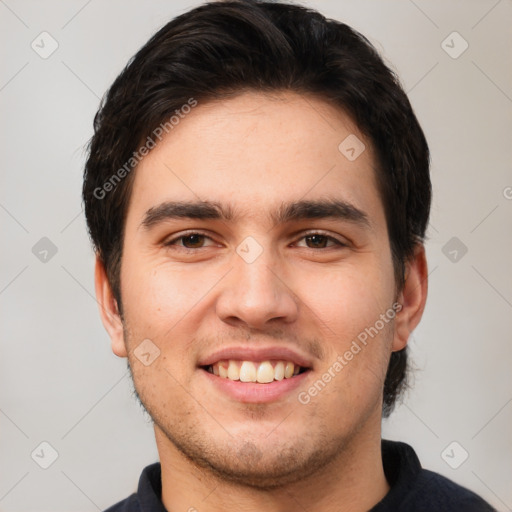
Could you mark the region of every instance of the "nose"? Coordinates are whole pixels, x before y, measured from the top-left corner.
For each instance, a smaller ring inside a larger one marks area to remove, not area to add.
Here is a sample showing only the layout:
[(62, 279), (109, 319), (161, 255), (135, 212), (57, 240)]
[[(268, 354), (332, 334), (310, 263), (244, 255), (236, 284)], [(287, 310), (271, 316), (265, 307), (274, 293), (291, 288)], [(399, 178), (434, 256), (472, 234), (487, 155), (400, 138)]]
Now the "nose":
[(236, 254), (234, 256), (234, 268), (222, 282), (222, 289), (217, 301), (216, 310), (218, 317), (225, 322), (235, 326), (242, 326), (259, 330), (264, 329), (279, 322), (286, 323), (291, 323), (296, 320), (298, 313), (298, 300), (292, 289), (293, 284), (288, 276), (281, 270), (276, 257), (272, 256), (269, 251), (265, 251), (254, 261), (248, 262)]

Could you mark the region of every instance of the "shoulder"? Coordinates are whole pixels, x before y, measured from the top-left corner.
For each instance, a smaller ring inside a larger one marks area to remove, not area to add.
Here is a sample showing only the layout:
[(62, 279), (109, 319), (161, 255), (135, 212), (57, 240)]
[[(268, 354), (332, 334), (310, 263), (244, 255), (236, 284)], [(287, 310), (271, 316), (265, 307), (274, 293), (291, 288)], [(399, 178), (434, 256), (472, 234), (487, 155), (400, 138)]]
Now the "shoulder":
[(135, 493), (127, 498), (113, 505), (103, 512), (140, 512), (140, 504), (136, 494)]
[(161, 468), (160, 463), (155, 463), (144, 468), (139, 479), (138, 490), (127, 498), (108, 508), (103, 512), (166, 512), (161, 500)]
[(413, 448), (406, 443), (382, 440), (382, 457), (385, 474), (391, 489), (381, 502), (371, 512), (403, 511), (430, 512), (444, 511), (455, 512), (491, 512), (495, 510), (479, 496), (468, 489), (437, 473), (422, 468), (419, 460)]
[(442, 510), (457, 512), (492, 512), (496, 510), (492, 507), (479, 496), (470, 490), (437, 473), (428, 470), (422, 469), (417, 476), (415, 484), (405, 498), (403, 504), (404, 510), (415, 510), (419, 511)]

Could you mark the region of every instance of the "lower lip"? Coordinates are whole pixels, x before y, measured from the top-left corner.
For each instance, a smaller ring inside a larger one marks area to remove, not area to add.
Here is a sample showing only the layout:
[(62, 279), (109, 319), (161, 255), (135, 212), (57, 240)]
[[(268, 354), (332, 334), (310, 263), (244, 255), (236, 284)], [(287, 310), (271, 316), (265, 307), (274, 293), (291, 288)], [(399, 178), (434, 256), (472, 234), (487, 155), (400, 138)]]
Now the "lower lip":
[(246, 383), (239, 381), (235, 381), (225, 378), (217, 376), (201, 368), (200, 370), (214, 387), (237, 401), (247, 403), (266, 403), (276, 401), (285, 397), (300, 386), (309, 375), (310, 369), (291, 378), (285, 378), (280, 381), (274, 381), (270, 383), (263, 384), (259, 383)]

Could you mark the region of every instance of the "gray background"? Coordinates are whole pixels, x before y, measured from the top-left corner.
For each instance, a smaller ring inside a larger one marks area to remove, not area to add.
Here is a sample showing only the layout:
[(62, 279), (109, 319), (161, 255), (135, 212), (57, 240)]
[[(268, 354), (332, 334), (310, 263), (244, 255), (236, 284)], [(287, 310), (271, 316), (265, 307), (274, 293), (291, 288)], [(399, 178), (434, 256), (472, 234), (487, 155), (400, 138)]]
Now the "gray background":
[[(0, 217), (2, 236), (0, 271), (1, 344), (0, 379), (0, 511), (99, 511), (134, 491), (142, 467), (158, 459), (151, 425), (133, 397), (125, 361), (114, 356), (98, 315), (93, 286), (93, 256), (86, 234), (80, 196), (85, 144), (92, 133), (92, 119), (101, 96), (134, 52), (167, 20), (201, 2), (124, 0), (56, 1), (0, 0), (0, 124), (1, 156)], [(512, 410), (511, 361), (512, 273), (509, 268), (512, 245), (512, 69), (510, 63), (512, 36), (512, 1), (381, 0), (319, 1), (302, 2), (348, 23), (367, 35), (401, 77), (431, 146), (434, 199), (428, 246), (430, 293), (424, 319), (410, 342), (416, 367), (415, 386), (384, 427), (384, 437), (406, 441), (415, 446), (423, 465), (477, 491), (501, 511), (512, 510)], [(57, 50), (45, 60), (40, 55), (54, 44), (45, 31), (59, 44)], [(47, 441), (59, 456), (46, 470), (39, 466), (52, 463), (52, 450), (42, 441)], [(51, 240), (58, 252), (53, 252), (43, 236)]]

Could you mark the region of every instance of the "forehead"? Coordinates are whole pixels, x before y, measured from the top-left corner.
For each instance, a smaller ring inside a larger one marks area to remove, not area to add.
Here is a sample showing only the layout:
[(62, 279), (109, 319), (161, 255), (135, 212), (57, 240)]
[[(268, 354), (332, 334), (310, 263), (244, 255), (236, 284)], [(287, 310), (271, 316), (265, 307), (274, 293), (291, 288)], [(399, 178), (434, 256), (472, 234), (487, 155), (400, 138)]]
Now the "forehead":
[(200, 103), (186, 114), (141, 162), (136, 169), (131, 205), (138, 216), (163, 201), (211, 201), (232, 206), (248, 218), (269, 218), (268, 209), (276, 209), (283, 203), (302, 199), (313, 200), (326, 197), (343, 200), (360, 208), (382, 210), (375, 180), (375, 161), (370, 143), (360, 132), (350, 117), (341, 110), (317, 98), (293, 93), (275, 93), (271, 95), (253, 92), (247, 92), (230, 99)]

